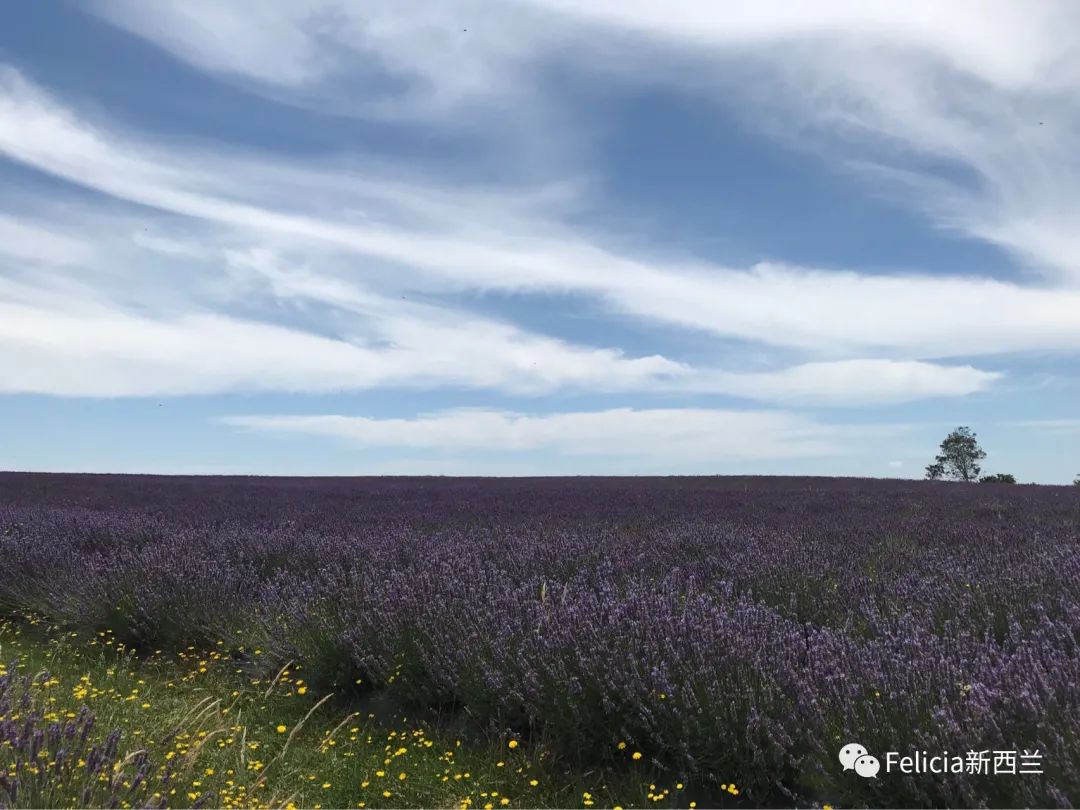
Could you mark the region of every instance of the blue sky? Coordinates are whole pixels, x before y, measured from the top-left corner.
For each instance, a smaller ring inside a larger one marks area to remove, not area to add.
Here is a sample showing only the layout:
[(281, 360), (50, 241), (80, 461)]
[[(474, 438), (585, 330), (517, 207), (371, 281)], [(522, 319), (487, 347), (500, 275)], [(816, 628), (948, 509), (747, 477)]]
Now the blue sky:
[(1080, 470), (1080, 91), (1079, 6), (1065, 2), (760, 3), (722, 11), (704, 0), (626, 0), (419, 3), (323, 1), (96, 0), (0, 6), (0, 469), (298, 474), (810, 474), (918, 477), (948, 429), (970, 424), (990, 454), (984, 468), (1043, 483), (1066, 483)]

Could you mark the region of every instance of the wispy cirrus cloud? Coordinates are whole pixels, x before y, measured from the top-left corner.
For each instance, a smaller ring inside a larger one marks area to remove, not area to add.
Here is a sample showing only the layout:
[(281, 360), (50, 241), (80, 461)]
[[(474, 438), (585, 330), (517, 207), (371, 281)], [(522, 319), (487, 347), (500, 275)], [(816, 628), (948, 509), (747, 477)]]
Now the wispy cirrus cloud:
[[(647, 390), (661, 384), (669, 370), (679, 368), (661, 358), (624, 358), (619, 351), (576, 347), (557, 340), (526, 335), (511, 328), (478, 321), (452, 328), (429, 323), (394, 324), (396, 329), (412, 328), (414, 340), (386, 347), (361, 344), (275, 324), (217, 314), (192, 312), (177, 316), (144, 317), (113, 307), (52, 308), (0, 302), (0, 393), (39, 393), (64, 396), (105, 397), (205, 394), (239, 391), (336, 392), (377, 388), (457, 387), (496, 389), (512, 393), (537, 395), (564, 387), (606, 391)], [(471, 363), (459, 363), (461, 356), (473, 356)]]
[(1073, 192), (1080, 178), (1080, 161), (1073, 146), (1080, 123), (1080, 46), (1071, 34), (1080, 23), (1080, 6), (1055, 0), (1020, 5), (1006, 1), (937, 3), (925, 0), (900, 5), (838, 0), (816, 3), (767, 2), (721, 13), (706, 0), (681, 0), (672, 4), (536, 0), (613, 36), (653, 45), (656, 59), (622, 64), (631, 76), (660, 64), (698, 65), (697, 80), (672, 71), (661, 78), (701, 97), (739, 110), (753, 125), (794, 146), (820, 152), (833, 163), (868, 172), (867, 185), (906, 200), (941, 226), (1004, 248), (1035, 272), (1075, 287), (1080, 281), (1079, 205)]
[(0, 212), (0, 254), (5, 254), (12, 259), (33, 264), (58, 265), (69, 265), (87, 261), (93, 254), (93, 245), (88, 241), (77, 239), (57, 229), (34, 221), (25, 217), (7, 216)]
[(392, 3), (354, 5), (333, 0), (268, 4), (135, 3), (130, 0), (100, 0), (95, 9), (106, 18), (208, 71), (237, 77), (293, 98), (321, 97), (339, 108), (357, 104), (355, 84), (337, 81), (353, 72), (390, 78), (396, 108), (401, 114), (439, 116), (441, 122), (482, 120), (462, 112), (483, 104), (511, 106), (514, 114), (495, 120), (496, 129), (524, 116), (551, 141), (569, 132), (542, 81), (547, 66), (570, 63), (581, 74), (629, 86), (665, 86), (742, 115), (755, 127), (798, 148), (821, 152), (833, 163), (868, 172), (867, 186), (900, 197), (942, 226), (1007, 249), (1034, 270), (1075, 286), (1080, 280), (1077, 238), (1080, 207), (1073, 192), (1080, 178), (1080, 161), (1073, 146), (1080, 123), (1080, 47), (1071, 33), (1080, 23), (1077, 4), (1059, 0), (936, 3), (931, 0), (892, 4), (837, 0), (806, 4), (776, 1), (720, 11), (708, 1), (648, 2), (537, 0), (508, 7), (420, 2), (405, 21)]
[[(148, 40), (197, 67), (253, 86), (296, 104), (332, 106), (335, 112), (394, 117), (441, 116), (469, 107), (475, 115), (494, 99), (511, 100), (531, 85), (530, 62), (548, 49), (566, 47), (574, 27), (562, 25), (561, 15), (528, 3), (506, 11), (475, 0), (452, 3), (424, 2), (407, 15), (391, 0), (378, 0), (359, 6), (338, 0), (278, 0), (271, 4), (246, 2), (224, 5), (205, 0), (178, 2), (167, 0), (151, 8), (134, 0), (96, 0), (89, 8), (110, 22)], [(475, 125), (476, 117), (461, 120), (463, 126)]]
[[(771, 372), (735, 372), (690, 366), (658, 356), (635, 358), (616, 350), (590, 348), (520, 330), (512, 325), (444, 306), (388, 298), (343, 279), (289, 266), (268, 249), (225, 250), (220, 257), (240, 295), (264, 294), (284, 304), (311, 301), (336, 314), (340, 336), (321, 334), (204, 307), (183, 288), (159, 311), (136, 311), (109, 296), (107, 290), (60, 276), (41, 283), (0, 282), (0, 392), (102, 397), (204, 394), (237, 391), (285, 391), (313, 393), (391, 388), (479, 388), (534, 396), (562, 389), (598, 392), (712, 393), (775, 402), (853, 406), (973, 393), (990, 385), (999, 375), (964, 366), (947, 366), (915, 361), (868, 360), (804, 363)], [(166, 239), (168, 256), (191, 257), (197, 251)], [(151, 252), (162, 247), (151, 239)], [(112, 283), (125, 284), (123, 274)]]
[[(579, 346), (447, 305), (414, 302), (387, 292), (385, 278), (411, 270), (411, 283), (439, 290), (456, 289), (587, 293), (616, 308), (659, 321), (813, 351), (897, 349), (895, 338), (878, 341), (850, 323), (843, 335), (825, 333), (805, 309), (824, 274), (795, 269), (672, 268), (614, 254), (539, 212), (498, 208), (482, 194), (464, 204), (472, 217), (465, 228), (453, 227), (459, 213), (442, 190), (404, 185), (360, 186), (354, 201), (392, 221), (268, 209), (261, 200), (348, 193), (348, 184), (328, 173), (249, 163), (233, 170), (209, 154), (137, 144), (127, 136), (84, 123), (10, 68), (0, 80), (0, 150), (15, 160), (120, 200), (192, 219), (203, 239), (178, 239), (138, 230), (130, 238), (132, 247), (175, 260), (197, 261), (217, 278), (218, 301), (197, 296), (185, 278), (161, 313), (132, 312), (107, 295), (110, 284), (117, 294), (132, 281), (115, 270), (96, 279), (101, 301), (72, 310), (71, 303), (87, 299), (52, 289), (46, 300), (8, 301), (5, 305), (6, 391), (98, 396), (159, 395), (243, 390), (339, 391), (391, 386), (464, 386), (534, 394), (566, 387), (597, 391), (653, 391), (715, 393), (769, 401), (849, 406), (976, 393), (1000, 376), (974, 368), (884, 357), (812, 361), (765, 372), (689, 365), (659, 356), (627, 357), (620, 350)], [(337, 314), (337, 337), (234, 315), (227, 290), (238, 281), (281, 302), (309, 301)], [(378, 263), (357, 273), (341, 255), (371, 258)], [(833, 282), (889, 283), (832, 273)], [(53, 242), (53, 252), (78, 243), (70, 239)], [(949, 283), (923, 279), (941, 294)], [(542, 211), (550, 198), (541, 192), (535, 199)], [(847, 305), (835, 299), (822, 302), (823, 308)], [(288, 254), (309, 257), (289, 264)], [(412, 231), (400, 223), (412, 215)], [(244, 199), (254, 188), (260, 200)]]
[(826, 457), (845, 452), (857, 435), (874, 442), (889, 439), (904, 431), (904, 426), (866, 426), (857, 428), (830, 425), (784, 411), (746, 411), (719, 409), (642, 409), (622, 408), (602, 411), (529, 414), (481, 409), (458, 409), (398, 419), (383, 419), (334, 415), (251, 415), (224, 417), (222, 423), (247, 430), (323, 436), (343, 440), (361, 447), (384, 447), (464, 453), (480, 451), (512, 455), (544, 450), (563, 456), (632, 457), (656, 463), (724, 462), (754, 459)]
[[(834, 359), (884, 355), (894, 359), (929, 359), (1036, 350), (1070, 350), (1080, 344), (1080, 290), (1025, 286), (973, 276), (874, 275), (763, 264), (744, 269), (625, 255), (559, 221), (527, 210), (509, 217), (504, 211), (485, 224), (485, 206), (466, 209), (473, 216), (461, 227), (461, 215), (443, 218), (438, 196), (422, 205), (426, 217), (410, 228), (378, 219), (379, 206), (367, 206), (376, 213), (357, 222), (345, 216), (284, 211), (243, 198), (246, 173), (231, 172), (227, 163), (198, 148), (159, 149), (132, 141), (122, 133), (91, 127), (9, 68), (0, 78), (0, 153), (39, 170), (120, 199), (213, 224), (269, 243), (353, 254), (376, 262), (356, 274), (369, 282), (407, 271), (410, 281), (434, 292), (497, 290), (515, 294), (572, 292), (591, 296), (610, 312), (725, 337), (798, 350)], [(276, 199), (316, 197), (325, 182), (343, 191), (340, 177), (330, 180), (321, 172), (282, 172), (269, 165), (262, 179), (286, 176), (289, 182), (268, 195)], [(423, 198), (423, 188), (412, 188), (389, 206), (394, 218)]]

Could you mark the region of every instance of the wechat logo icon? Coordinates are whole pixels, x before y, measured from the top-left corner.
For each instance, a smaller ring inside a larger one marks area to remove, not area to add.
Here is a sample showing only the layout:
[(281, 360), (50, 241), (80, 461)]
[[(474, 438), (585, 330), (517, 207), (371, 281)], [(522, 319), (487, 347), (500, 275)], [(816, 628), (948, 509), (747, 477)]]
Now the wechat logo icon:
[(842, 748), (839, 753), (839, 759), (845, 771), (853, 770), (860, 776), (866, 778), (875, 778), (880, 769), (880, 763), (877, 758), (869, 754), (866, 748), (856, 743), (849, 743)]

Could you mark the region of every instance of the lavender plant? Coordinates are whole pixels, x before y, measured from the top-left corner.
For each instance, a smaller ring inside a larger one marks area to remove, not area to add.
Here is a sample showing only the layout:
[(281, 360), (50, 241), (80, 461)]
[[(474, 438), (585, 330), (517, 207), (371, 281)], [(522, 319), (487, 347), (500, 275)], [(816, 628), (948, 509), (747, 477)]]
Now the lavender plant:
[[(941, 483), (823, 479), (319, 479), (228, 479), (51, 477), (0, 475), (0, 610), (34, 609), (55, 620), (93, 630), (106, 628), (143, 646), (229, 643), (236, 651), (260, 648), (265, 667), (301, 661), (313, 683), (387, 692), (406, 704), (459, 712), (474, 723), (542, 739), (569, 758), (623, 761), (632, 750), (661, 768), (702, 781), (737, 778), (748, 802), (914, 805), (1068, 806), (1080, 797), (1080, 502), (1074, 487), (963, 488)], [(1003, 777), (967, 773), (862, 779), (841, 769), (836, 751), (854, 739), (874, 751), (1038, 750), (1044, 773)]]
[(15, 661), (0, 678), (0, 808), (79, 807), (166, 807), (173, 774), (167, 763), (157, 764), (147, 750), (139, 749), (126, 753), (121, 748), (122, 732), (118, 728), (99, 734), (93, 715), (85, 706), (72, 717), (54, 717), (37, 692), (50, 685), (50, 674), (18, 675)]

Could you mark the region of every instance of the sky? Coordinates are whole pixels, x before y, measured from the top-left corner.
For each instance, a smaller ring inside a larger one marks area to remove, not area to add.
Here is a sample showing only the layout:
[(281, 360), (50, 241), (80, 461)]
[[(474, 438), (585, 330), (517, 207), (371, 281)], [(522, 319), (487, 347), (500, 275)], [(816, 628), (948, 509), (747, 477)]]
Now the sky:
[(521, 0), (516, 2), (347, 0), (60, 0), (0, 4), (0, 470), (328, 475), (773, 474), (919, 478), (948, 430), (970, 425), (988, 454), (985, 472), (1011, 472), (1022, 482), (1069, 483), (1080, 469), (1080, 3), (822, 0), (723, 5), (703, 0)]

